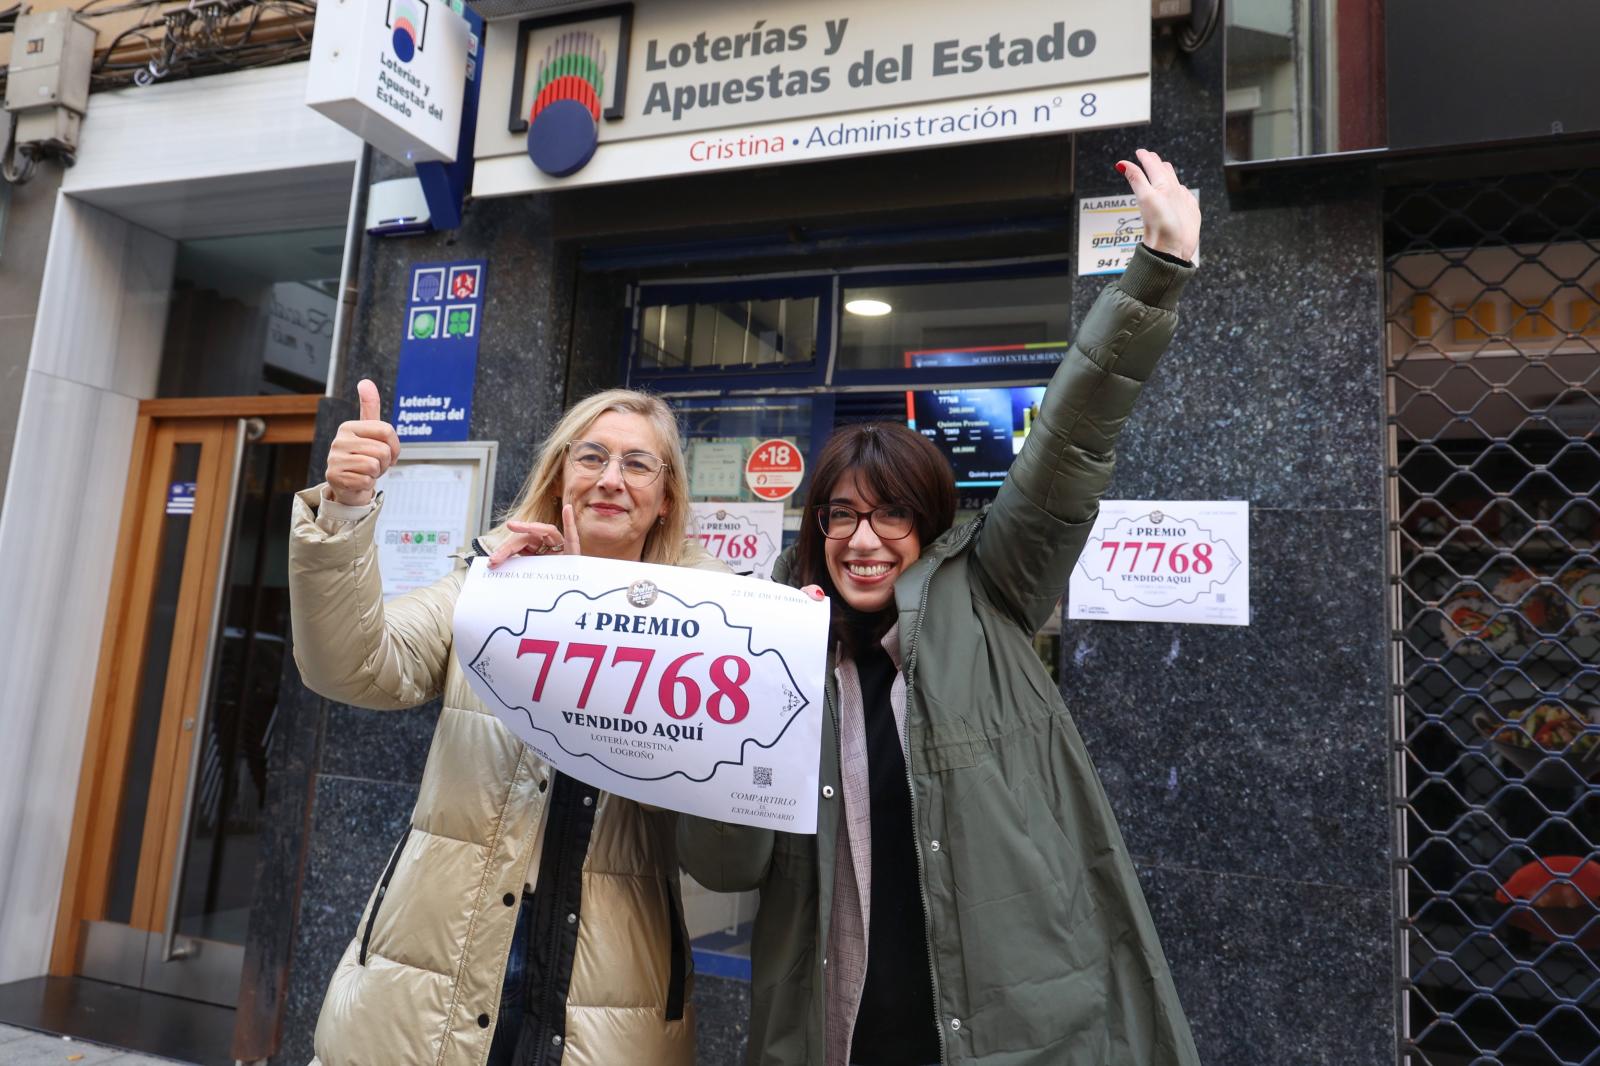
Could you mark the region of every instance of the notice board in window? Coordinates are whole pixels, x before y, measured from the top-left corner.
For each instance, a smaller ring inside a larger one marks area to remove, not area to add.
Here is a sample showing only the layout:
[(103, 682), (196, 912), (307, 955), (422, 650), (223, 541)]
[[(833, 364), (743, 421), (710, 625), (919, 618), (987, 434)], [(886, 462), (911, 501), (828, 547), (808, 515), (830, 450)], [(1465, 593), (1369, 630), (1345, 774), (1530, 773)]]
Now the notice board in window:
[(427, 586), (450, 573), (459, 554), (470, 551), (470, 541), (492, 525), (492, 498), (498, 442), (486, 441), (423, 445), (405, 444), (400, 460), (377, 482), (384, 499), (375, 534), (385, 600)]

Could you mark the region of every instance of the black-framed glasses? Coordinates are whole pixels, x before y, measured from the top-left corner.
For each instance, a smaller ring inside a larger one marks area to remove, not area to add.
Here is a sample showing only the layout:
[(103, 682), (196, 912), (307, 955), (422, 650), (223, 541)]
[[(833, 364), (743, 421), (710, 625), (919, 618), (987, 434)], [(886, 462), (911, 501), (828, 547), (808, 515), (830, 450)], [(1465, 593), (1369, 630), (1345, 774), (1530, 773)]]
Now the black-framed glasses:
[(848, 539), (854, 535), (861, 520), (866, 519), (874, 532), (881, 540), (890, 541), (904, 539), (915, 529), (916, 513), (912, 508), (902, 505), (883, 505), (864, 512), (841, 504), (828, 504), (815, 507), (816, 516), (823, 535), (829, 539)]
[(568, 444), (568, 458), (573, 468), (584, 475), (597, 478), (603, 475), (613, 459), (617, 461), (624, 481), (635, 487), (645, 487), (655, 482), (669, 465), (658, 457), (646, 451), (630, 451), (616, 456), (602, 445), (594, 442), (578, 440)]

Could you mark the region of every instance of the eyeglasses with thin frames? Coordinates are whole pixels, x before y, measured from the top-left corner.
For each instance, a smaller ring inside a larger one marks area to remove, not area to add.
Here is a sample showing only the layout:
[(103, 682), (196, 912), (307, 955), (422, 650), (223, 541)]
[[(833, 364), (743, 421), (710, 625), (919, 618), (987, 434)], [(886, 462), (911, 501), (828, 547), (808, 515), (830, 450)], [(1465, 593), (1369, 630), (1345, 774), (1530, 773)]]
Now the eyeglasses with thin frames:
[(596, 478), (603, 476), (613, 459), (617, 460), (623, 479), (630, 485), (641, 488), (654, 483), (669, 464), (649, 452), (637, 450), (615, 455), (599, 443), (577, 440), (568, 444), (568, 459), (573, 468), (583, 475)]
[(901, 505), (883, 505), (864, 512), (841, 504), (829, 504), (816, 507), (817, 520), (825, 538), (839, 540), (854, 537), (861, 520), (866, 519), (874, 532), (881, 540), (890, 541), (903, 539), (911, 534), (915, 527), (916, 514), (911, 508)]

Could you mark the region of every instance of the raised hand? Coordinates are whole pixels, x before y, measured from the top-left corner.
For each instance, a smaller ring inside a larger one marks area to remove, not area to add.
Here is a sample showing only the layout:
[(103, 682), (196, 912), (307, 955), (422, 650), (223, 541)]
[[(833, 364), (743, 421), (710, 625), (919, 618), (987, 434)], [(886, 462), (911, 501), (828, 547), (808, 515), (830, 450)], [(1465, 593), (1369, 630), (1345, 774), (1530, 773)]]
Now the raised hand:
[(360, 419), (342, 423), (329, 449), (326, 478), (334, 500), (347, 506), (362, 506), (373, 500), (377, 479), (399, 458), (400, 444), (395, 428), (381, 419), (381, 400), (376, 384), (363, 378), (358, 384)]
[(514, 555), (539, 555), (552, 554), (581, 555), (581, 543), (572, 505), (564, 505), (562, 514), (563, 530), (558, 530), (550, 524), (512, 520), (505, 522), (510, 533), (491, 555), (487, 564), (492, 568)]
[(1192, 262), (1198, 249), (1201, 215), (1198, 201), (1192, 192), (1180, 182), (1171, 164), (1152, 151), (1136, 150), (1137, 164), (1124, 160), (1116, 164), (1118, 171), (1126, 178), (1137, 201), (1144, 223), (1144, 244), (1151, 248)]

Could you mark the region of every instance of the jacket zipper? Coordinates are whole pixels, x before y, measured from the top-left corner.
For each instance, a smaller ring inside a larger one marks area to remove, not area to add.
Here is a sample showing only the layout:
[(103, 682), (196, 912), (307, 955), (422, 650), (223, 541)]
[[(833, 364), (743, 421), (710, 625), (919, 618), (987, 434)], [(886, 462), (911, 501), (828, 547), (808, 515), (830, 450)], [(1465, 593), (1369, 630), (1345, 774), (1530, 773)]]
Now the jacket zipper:
[[(925, 935), (933, 992), (936, 1033), (938, 1037), (941, 1066), (949, 1062), (943, 1019), (940, 1013), (940, 995), (937, 963), (931, 932), (931, 909), (926, 884), (925, 864), (921, 844), (916, 798), (910, 760), (911, 750), (908, 742), (906, 756), (906, 779), (909, 793), (914, 847), (917, 861), (918, 881), (924, 916)], [(909, 712), (914, 690), (914, 675), (917, 648), (932, 579), (944, 559), (966, 548), (985, 519), (981, 513), (976, 519), (972, 520), (952, 544), (950, 550), (932, 565), (923, 585), (915, 621), (917, 626), (908, 643), (906, 662), (906, 695), (908, 714), (908, 740), (909, 736)]]
[(391, 880), (396, 870), (398, 862), (411, 833), (412, 827), (408, 825), (401, 839), (396, 846), (380, 880), (362, 937), (359, 952), (359, 964), (365, 966), (368, 954), (369, 944), (378, 914), (381, 909)]
[[(570, 805), (562, 801), (558, 806), (559, 823), (555, 828), (558, 834), (556, 838), (561, 844), (555, 857), (554, 869), (548, 872), (552, 879), (552, 903), (544, 944), (557, 945), (560, 934), (560, 917), (563, 901), (561, 891), (565, 882), (562, 876), (570, 849), (567, 844), (571, 815)], [(553, 1025), (551, 1018), (551, 1005), (556, 982), (561, 968), (559, 964), (560, 952), (556, 951), (555, 957), (546, 969), (539, 1001), (541, 1019), (548, 1025)], [(538, 1061), (542, 1063), (550, 1061), (550, 1045), (541, 1034)], [(552, 782), (550, 799), (554, 802), (556, 784)], [(538, 876), (542, 879), (547, 873), (542, 867)]]

